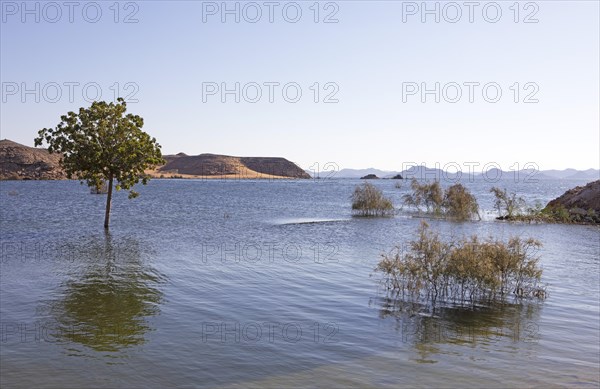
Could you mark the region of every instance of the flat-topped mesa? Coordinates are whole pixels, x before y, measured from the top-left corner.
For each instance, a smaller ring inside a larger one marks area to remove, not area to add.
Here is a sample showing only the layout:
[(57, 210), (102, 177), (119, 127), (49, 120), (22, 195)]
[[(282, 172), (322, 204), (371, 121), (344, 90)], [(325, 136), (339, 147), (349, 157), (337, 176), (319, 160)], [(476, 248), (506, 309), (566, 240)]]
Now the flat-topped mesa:
[(66, 174), (59, 164), (61, 158), (61, 154), (50, 154), (46, 149), (30, 147), (5, 139), (0, 141), (0, 180), (58, 180), (67, 178)]
[(293, 162), (281, 157), (241, 157), (240, 160), (247, 168), (256, 172), (269, 175), (284, 177), (307, 179), (311, 179), (311, 176)]
[(201, 177), (246, 178), (269, 178), (273, 177), (282, 178), (310, 178), (310, 175), (295, 164), (284, 158), (276, 157), (239, 157), (211, 154), (202, 154), (194, 156), (189, 156), (183, 153), (175, 155), (168, 155), (163, 158), (168, 162), (151, 173), (151, 175), (160, 177), (177, 176), (193, 178), (194, 177)]

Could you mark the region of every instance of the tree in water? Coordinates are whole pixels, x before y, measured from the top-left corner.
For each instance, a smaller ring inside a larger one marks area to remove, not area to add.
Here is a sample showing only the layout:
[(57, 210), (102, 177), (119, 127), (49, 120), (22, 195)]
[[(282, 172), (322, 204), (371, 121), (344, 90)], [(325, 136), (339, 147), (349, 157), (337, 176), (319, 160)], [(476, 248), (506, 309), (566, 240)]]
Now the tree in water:
[(149, 178), (144, 174), (145, 170), (164, 163), (159, 145), (155, 139), (142, 130), (144, 120), (140, 116), (126, 113), (126, 102), (120, 97), (117, 103), (95, 102), (88, 108), (80, 108), (79, 113), (69, 112), (61, 117), (61, 122), (54, 128), (45, 128), (39, 131), (34, 144), (40, 147), (45, 141), (49, 146), (47, 150), (51, 153), (62, 153), (61, 164), (69, 179), (76, 178), (94, 188), (101, 188), (104, 182), (108, 182), (108, 188), (104, 226), (107, 230), (109, 225), (113, 186), (116, 182), (116, 190), (130, 190), (129, 199), (139, 196), (131, 188), (140, 181), (145, 185)]
[(501, 189), (497, 187), (490, 188), (490, 191), (495, 197), (494, 206), (498, 212), (499, 218), (504, 219), (511, 219), (515, 217), (520, 215), (521, 212), (525, 205), (525, 200), (521, 197), (517, 196), (516, 193), (512, 192), (509, 194), (506, 189)]

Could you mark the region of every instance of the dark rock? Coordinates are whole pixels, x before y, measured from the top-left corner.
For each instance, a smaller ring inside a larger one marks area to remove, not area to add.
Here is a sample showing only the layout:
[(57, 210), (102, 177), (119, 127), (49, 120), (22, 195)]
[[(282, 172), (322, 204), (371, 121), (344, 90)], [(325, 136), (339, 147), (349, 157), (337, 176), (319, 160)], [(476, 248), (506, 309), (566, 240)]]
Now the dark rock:
[(566, 212), (571, 222), (580, 223), (600, 223), (600, 179), (583, 186), (579, 186), (569, 190), (559, 197), (549, 202), (544, 211), (551, 214), (564, 213)]
[(369, 174), (367, 175), (360, 178), (362, 179), (379, 179), (379, 177), (374, 174)]
[(0, 180), (54, 180), (67, 179), (66, 174), (60, 166), (61, 154), (50, 154), (46, 149), (30, 147), (6, 139), (0, 141)]

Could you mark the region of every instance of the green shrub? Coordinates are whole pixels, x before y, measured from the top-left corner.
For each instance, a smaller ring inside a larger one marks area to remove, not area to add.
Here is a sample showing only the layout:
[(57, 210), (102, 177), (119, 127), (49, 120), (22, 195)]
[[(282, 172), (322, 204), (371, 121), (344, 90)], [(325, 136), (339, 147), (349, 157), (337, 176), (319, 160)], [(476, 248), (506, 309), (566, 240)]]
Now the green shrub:
[(394, 207), (390, 199), (384, 197), (382, 191), (369, 183), (365, 183), (361, 186), (357, 186), (351, 198), (352, 202), (352, 209), (355, 214), (361, 216), (379, 216), (394, 215)]
[(422, 212), (424, 206), (426, 212), (438, 216), (443, 216), (453, 218), (460, 220), (468, 220), (479, 216), (478, 212), (479, 208), (475, 197), (469, 193), (467, 189), (461, 184), (456, 184), (450, 187), (445, 192), (441, 187), (438, 181), (428, 184), (429, 183), (420, 184), (417, 180), (413, 178), (411, 184), (412, 193), (404, 195), (404, 204), (411, 206)]
[(564, 206), (560, 205), (559, 206), (547, 207), (540, 211), (540, 215), (545, 216), (547, 220), (556, 222), (561, 223), (568, 223), (572, 222), (572, 217), (568, 210)]
[(407, 205), (412, 206), (421, 211), (423, 206), (425, 206), (426, 212), (429, 213), (440, 214), (443, 200), (443, 191), (438, 181), (435, 181), (430, 184), (426, 183), (420, 184), (417, 179), (412, 178), (411, 183), (412, 194), (408, 194), (404, 196), (404, 203)]
[(479, 216), (478, 212), (479, 208), (478, 204), (474, 196), (462, 185), (459, 183), (450, 187), (445, 191), (444, 198), (442, 205), (445, 215), (460, 220), (469, 220)]
[(493, 239), (481, 240), (475, 236), (452, 242), (445, 242), (440, 239), (438, 234), (430, 231), (427, 223), (422, 223), (417, 240), (410, 242), (407, 252), (397, 251), (391, 254), (383, 254), (381, 260), (375, 270), (384, 274), (383, 283), (392, 291), (411, 301), (425, 300), (433, 305), (438, 301), (453, 303), (478, 302), (504, 300), (510, 293), (519, 298), (545, 298), (545, 290), (538, 285), (543, 271), (538, 266), (538, 258), (534, 253), (541, 245), (538, 241), (531, 239), (511, 238), (507, 243)]

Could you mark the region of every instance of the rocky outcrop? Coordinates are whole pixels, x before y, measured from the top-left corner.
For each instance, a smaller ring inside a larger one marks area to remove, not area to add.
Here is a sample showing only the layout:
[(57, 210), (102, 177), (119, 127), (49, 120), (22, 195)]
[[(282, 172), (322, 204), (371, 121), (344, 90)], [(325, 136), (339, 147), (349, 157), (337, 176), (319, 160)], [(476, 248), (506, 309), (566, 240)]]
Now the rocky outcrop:
[(377, 175), (373, 174), (368, 174), (364, 176), (359, 179), (379, 179), (379, 177)]
[(60, 154), (51, 154), (45, 149), (30, 147), (6, 139), (0, 141), (0, 180), (55, 180), (66, 179), (66, 175), (59, 163), (61, 158)]
[(549, 202), (546, 207), (545, 211), (554, 215), (559, 216), (571, 222), (580, 223), (600, 223), (600, 179), (583, 186), (579, 186), (569, 190), (559, 197)]

